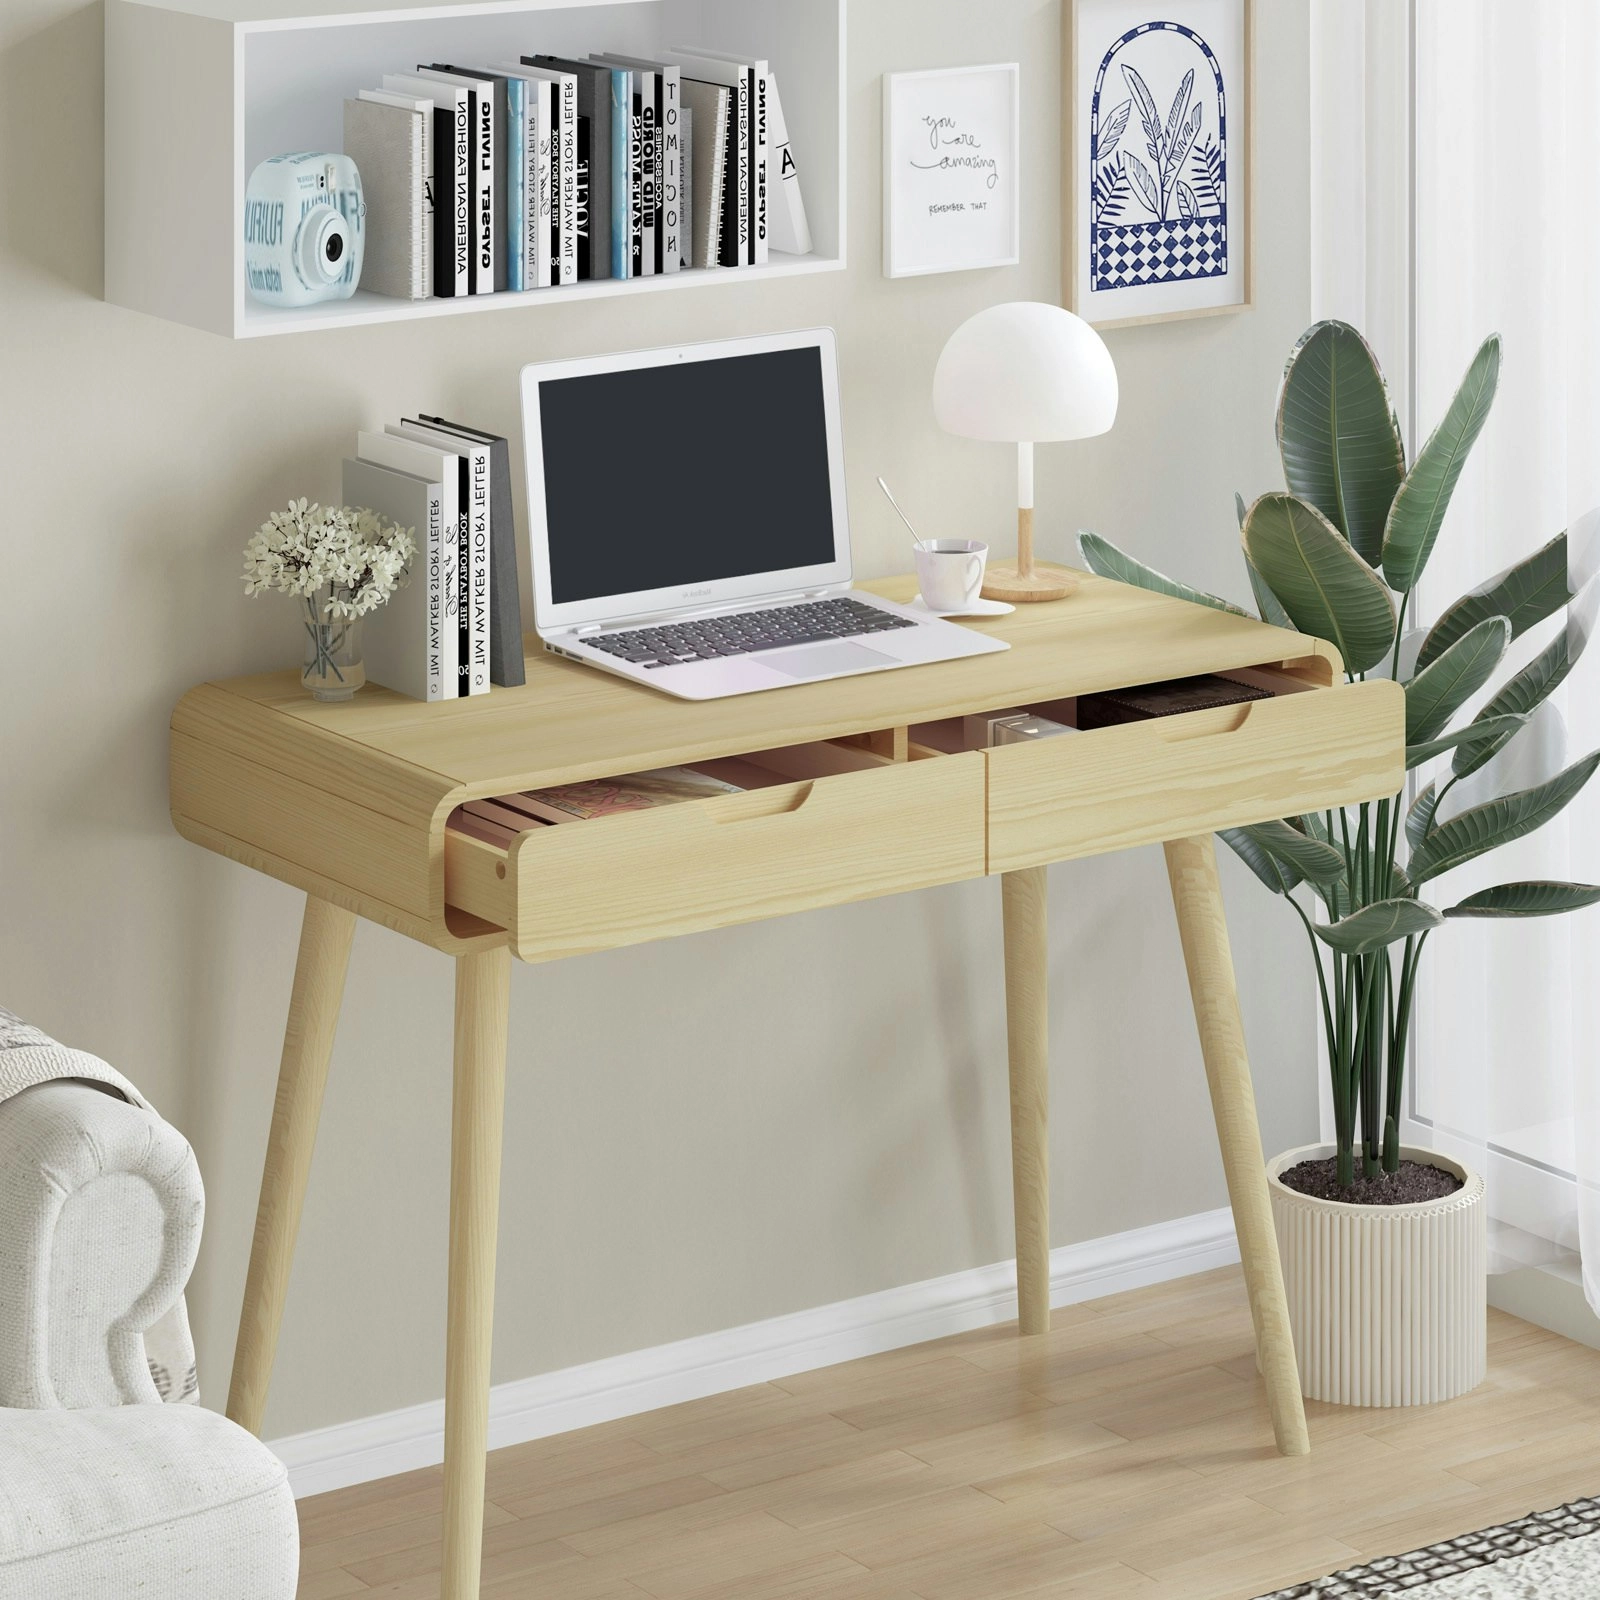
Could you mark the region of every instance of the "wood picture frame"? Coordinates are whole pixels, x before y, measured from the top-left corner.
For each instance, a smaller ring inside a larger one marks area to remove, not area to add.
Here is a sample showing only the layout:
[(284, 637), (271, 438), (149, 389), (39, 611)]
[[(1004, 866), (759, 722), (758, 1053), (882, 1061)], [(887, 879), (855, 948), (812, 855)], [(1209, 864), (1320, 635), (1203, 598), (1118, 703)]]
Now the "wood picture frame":
[[(1174, 0), (1158, 6), (1150, 0), (1064, 0), (1062, 26), (1062, 305), (1102, 330), (1242, 312), (1253, 306), (1255, 205), (1254, 0)], [(1122, 57), (1160, 45), (1179, 62), (1189, 56), (1198, 87), (1183, 118), (1175, 99), (1185, 93), (1183, 75), (1143, 90), (1143, 102), (1156, 105), (1156, 137), (1151, 137), (1134, 84), (1123, 71), (1120, 90), (1107, 82), (1112, 67), (1138, 66)], [(1172, 276), (1117, 283), (1128, 270), (1158, 271), (1161, 264), (1138, 259), (1156, 240), (1169, 255), (1215, 252), (1220, 227), (1226, 270), (1186, 272), (1191, 262), (1175, 261)], [(1168, 121), (1181, 142), (1187, 116), (1199, 118), (1188, 151), (1158, 183), (1144, 161), (1167, 134)], [(1121, 212), (1103, 187), (1109, 163), (1090, 157), (1108, 133), (1116, 138)], [(1208, 138), (1205, 191), (1200, 201), (1180, 175)], [(1128, 168), (1119, 141), (1142, 136), (1143, 147)], [(1113, 201), (1097, 215), (1095, 206), (1103, 197)], [(1223, 41), (1213, 53), (1207, 34)]]
[(882, 86), (882, 141), (883, 275), (894, 278), (1009, 266), (1020, 263), (1021, 184), (1020, 67), (1015, 62), (884, 74)]

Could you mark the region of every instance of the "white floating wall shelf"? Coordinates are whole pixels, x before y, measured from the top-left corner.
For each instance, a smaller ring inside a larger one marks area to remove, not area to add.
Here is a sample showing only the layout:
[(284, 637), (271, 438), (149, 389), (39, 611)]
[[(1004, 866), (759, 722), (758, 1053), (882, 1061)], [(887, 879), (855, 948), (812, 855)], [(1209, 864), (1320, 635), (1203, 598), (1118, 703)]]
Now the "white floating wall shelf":
[[(816, 273), (844, 266), (845, 0), (471, 0), (462, 4), (365, 4), (350, 0), (106, 0), (106, 137), (105, 300), (226, 336), (249, 337), (482, 312)], [(539, 52), (582, 56), (605, 50), (649, 57), (686, 43), (765, 56), (778, 79), (815, 245), (809, 257), (774, 255), (765, 266), (695, 271), (624, 281), (602, 279), (559, 288), (414, 302), (358, 291), (353, 298), (298, 309), (272, 308), (248, 297), (244, 284), (240, 222), (247, 176), (260, 159), (290, 150), (341, 150), (343, 100), (425, 60), (491, 62)]]

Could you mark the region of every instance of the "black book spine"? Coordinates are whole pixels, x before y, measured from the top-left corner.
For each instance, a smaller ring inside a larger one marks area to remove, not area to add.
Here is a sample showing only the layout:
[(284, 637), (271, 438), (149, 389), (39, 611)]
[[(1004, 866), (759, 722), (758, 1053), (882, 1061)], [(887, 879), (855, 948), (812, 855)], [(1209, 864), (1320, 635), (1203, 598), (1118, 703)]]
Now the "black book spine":
[(434, 134), (432, 143), (433, 169), (431, 176), (434, 224), (433, 237), (433, 293), (439, 297), (455, 297), (455, 208), (453, 203), (455, 174), (455, 125), (453, 109), (435, 105), (434, 113)]
[(591, 190), (591, 118), (580, 115), (577, 120), (576, 204), (577, 226), (577, 275), (580, 280), (592, 279), (595, 275), (593, 268), (593, 237)]

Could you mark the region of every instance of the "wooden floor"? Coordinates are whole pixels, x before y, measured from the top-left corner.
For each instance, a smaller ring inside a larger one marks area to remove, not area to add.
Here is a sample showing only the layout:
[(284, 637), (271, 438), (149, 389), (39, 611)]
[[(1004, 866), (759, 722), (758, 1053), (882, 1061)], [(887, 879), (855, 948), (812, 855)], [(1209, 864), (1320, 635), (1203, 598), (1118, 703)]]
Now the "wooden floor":
[[(1049, 1334), (1021, 1341), (1008, 1324), (513, 1448), (490, 1456), (483, 1594), (544, 1600), (989, 1600), (1022, 1595), (1031, 1600), (1242, 1600), (1302, 1579), (1600, 1492), (1600, 1354), (1491, 1311), (1489, 1379), (1479, 1391), (1440, 1408), (1371, 1412), (1311, 1405), (1312, 1456), (1278, 1458), (1251, 1353), (1250, 1325), (1238, 1271), (1226, 1270), (1057, 1311)], [(374, 1596), (427, 1600), (438, 1595), (440, 1472), (433, 1469), (302, 1501), (303, 1600)]]

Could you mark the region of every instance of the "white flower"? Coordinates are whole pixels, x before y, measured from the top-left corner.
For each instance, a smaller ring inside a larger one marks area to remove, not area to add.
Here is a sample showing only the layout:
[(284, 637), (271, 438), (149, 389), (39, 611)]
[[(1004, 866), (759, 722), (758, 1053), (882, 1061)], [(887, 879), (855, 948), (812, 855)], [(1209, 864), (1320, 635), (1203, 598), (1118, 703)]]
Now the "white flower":
[(413, 530), (390, 522), (369, 508), (323, 507), (301, 497), (268, 518), (245, 545), (243, 579), (247, 595), (275, 592), (306, 598), (311, 610), (329, 619), (354, 619), (376, 610), (409, 581), (409, 565), (417, 553)]

